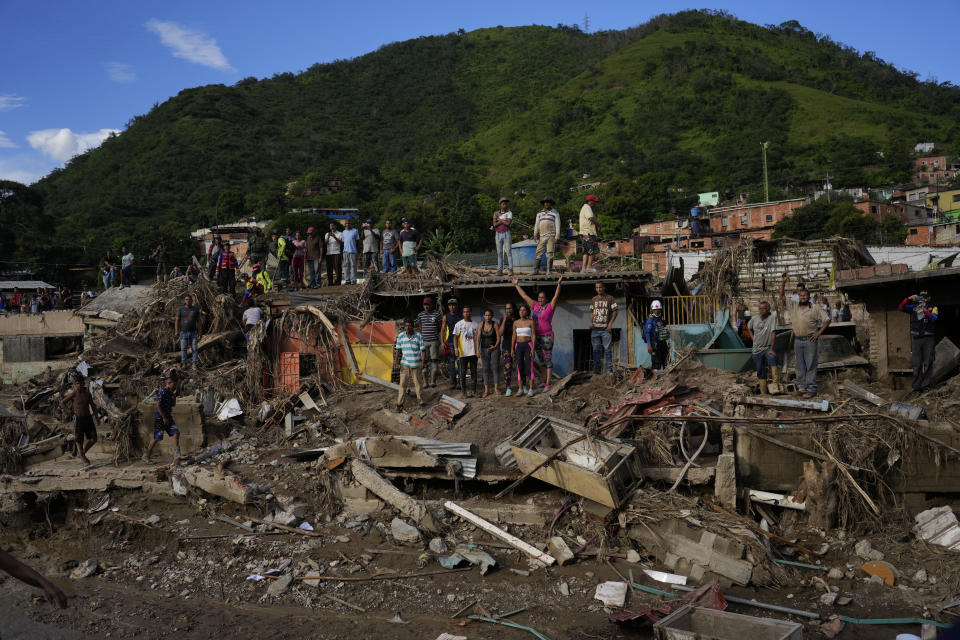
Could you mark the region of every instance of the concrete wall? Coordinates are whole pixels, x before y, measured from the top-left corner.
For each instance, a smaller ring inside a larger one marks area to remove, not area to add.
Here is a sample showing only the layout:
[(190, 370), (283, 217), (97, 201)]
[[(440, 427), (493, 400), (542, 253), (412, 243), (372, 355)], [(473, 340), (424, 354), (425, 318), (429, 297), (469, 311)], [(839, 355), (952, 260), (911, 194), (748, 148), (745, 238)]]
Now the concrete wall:
[(54, 336), (61, 335), (83, 335), (83, 319), (72, 311), (50, 311), (37, 314), (0, 314), (0, 337), (7, 335), (13, 336), (32, 335)]

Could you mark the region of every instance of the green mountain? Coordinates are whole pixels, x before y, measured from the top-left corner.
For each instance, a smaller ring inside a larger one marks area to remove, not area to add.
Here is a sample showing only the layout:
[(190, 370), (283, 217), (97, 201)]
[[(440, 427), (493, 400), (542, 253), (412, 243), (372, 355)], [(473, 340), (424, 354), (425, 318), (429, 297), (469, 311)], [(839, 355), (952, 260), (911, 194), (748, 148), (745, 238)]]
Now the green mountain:
[[(34, 185), (55, 224), (51, 242), (78, 262), (91, 261), (108, 245), (128, 241), (143, 255), (160, 234), (173, 238), (201, 224), (234, 219), (243, 212), (271, 218), (293, 206), (359, 206), (364, 216), (411, 215), (422, 230), (444, 229), (462, 249), (481, 248), (495, 196), (510, 195), (521, 221), (528, 221), (546, 191), (558, 199), (563, 217), (574, 217), (582, 197), (570, 189), (580, 183), (603, 182), (601, 216), (607, 230), (625, 230), (654, 216), (686, 208), (697, 191), (757, 192), (762, 177), (760, 143), (767, 141), (772, 196), (787, 195), (830, 172), (834, 186), (888, 184), (909, 179), (909, 151), (917, 140), (934, 140), (960, 149), (960, 88), (921, 81), (868, 53), (862, 54), (792, 23), (760, 27), (721, 13), (690, 11), (658, 17), (634, 29), (587, 34), (574, 27), (497, 27), (393, 43), (355, 59), (315, 65), (305, 72), (188, 89), (130, 121), (124, 131)], [(341, 179), (342, 189), (324, 196), (302, 196), (302, 188), (321, 186), (334, 177)], [(286, 184), (296, 181), (291, 197)]]

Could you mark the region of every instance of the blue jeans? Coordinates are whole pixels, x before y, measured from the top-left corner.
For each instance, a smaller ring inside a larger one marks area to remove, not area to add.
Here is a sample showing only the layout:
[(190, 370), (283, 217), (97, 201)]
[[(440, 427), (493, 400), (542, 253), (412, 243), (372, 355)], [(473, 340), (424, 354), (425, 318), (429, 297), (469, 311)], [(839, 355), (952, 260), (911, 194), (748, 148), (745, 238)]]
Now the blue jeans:
[(601, 354), (605, 356), (605, 365), (604, 372), (609, 372), (612, 368), (612, 335), (610, 331), (603, 329), (591, 329), (592, 358), (594, 371), (600, 367)]
[(776, 354), (770, 351), (769, 347), (760, 352), (752, 354), (753, 361), (757, 372), (757, 378), (764, 381), (767, 377), (767, 368), (777, 366), (777, 361)]
[(502, 271), (504, 266), (504, 254), (506, 257), (507, 268), (512, 271), (512, 238), (510, 230), (503, 232), (496, 232), (495, 237), (497, 256), (497, 267), (498, 271)]
[(391, 251), (382, 251), (382, 273), (396, 273), (398, 268), (397, 261), (397, 257), (395, 253)]
[(188, 346), (192, 351), (192, 360), (195, 365), (198, 360), (198, 339), (197, 332), (181, 331), (180, 335), (181, 355), (181, 364), (185, 364), (187, 359)]
[(363, 252), (363, 265), (362, 263), (366, 279), (372, 272), (377, 270), (376, 252)]
[(319, 279), (322, 278), (320, 264), (320, 260), (306, 260), (309, 271), (309, 286), (319, 286)]
[(114, 286), (115, 276), (115, 270), (111, 268), (107, 270), (107, 272), (102, 275), (105, 290)]
[(799, 390), (806, 390), (813, 393), (817, 393), (817, 385), (816, 380), (818, 361), (818, 343), (807, 338), (795, 338), (795, 366), (797, 386)]
[(345, 252), (342, 254), (344, 277), (345, 283), (355, 283), (357, 279), (357, 264), (358, 254), (354, 252)]

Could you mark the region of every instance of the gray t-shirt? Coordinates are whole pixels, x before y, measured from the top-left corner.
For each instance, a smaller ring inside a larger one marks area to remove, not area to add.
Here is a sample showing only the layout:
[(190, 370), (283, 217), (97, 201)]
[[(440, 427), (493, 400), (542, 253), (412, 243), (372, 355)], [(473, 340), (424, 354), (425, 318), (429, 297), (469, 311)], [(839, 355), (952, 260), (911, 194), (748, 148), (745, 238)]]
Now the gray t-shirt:
[(380, 232), (376, 229), (365, 229), (364, 232), (362, 247), (364, 253), (375, 253), (379, 251)]
[(178, 310), (178, 316), (179, 330), (182, 332), (196, 332), (198, 325), (200, 312), (198, 307), (194, 306), (189, 307), (183, 306)]
[(752, 353), (757, 354), (762, 352), (771, 346), (775, 328), (777, 325), (777, 313), (772, 311), (766, 319), (761, 318), (759, 314), (751, 318), (748, 324), (748, 328), (753, 334), (753, 340)]
[(384, 229), (382, 232), (382, 247), (384, 251), (389, 251), (394, 249), (397, 245), (399, 238), (399, 233), (396, 229), (392, 228), (390, 229)]

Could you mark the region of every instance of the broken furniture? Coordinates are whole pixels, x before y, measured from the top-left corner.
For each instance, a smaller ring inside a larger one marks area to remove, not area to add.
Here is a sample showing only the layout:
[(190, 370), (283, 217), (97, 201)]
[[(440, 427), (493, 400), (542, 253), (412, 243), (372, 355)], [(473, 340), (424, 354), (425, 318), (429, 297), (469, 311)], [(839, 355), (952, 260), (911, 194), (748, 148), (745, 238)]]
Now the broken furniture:
[(752, 640), (801, 640), (803, 636), (803, 626), (798, 623), (782, 620), (744, 615), (700, 607), (686, 605), (654, 624), (654, 637), (658, 640), (741, 640), (746, 637)]
[(546, 482), (611, 508), (618, 508), (628, 500), (642, 481), (639, 459), (634, 447), (599, 436), (590, 436), (571, 444), (553, 461), (537, 469), (547, 458), (573, 441), (584, 436), (587, 432), (577, 425), (539, 414), (526, 424), (510, 441), (512, 452), (520, 470)]

